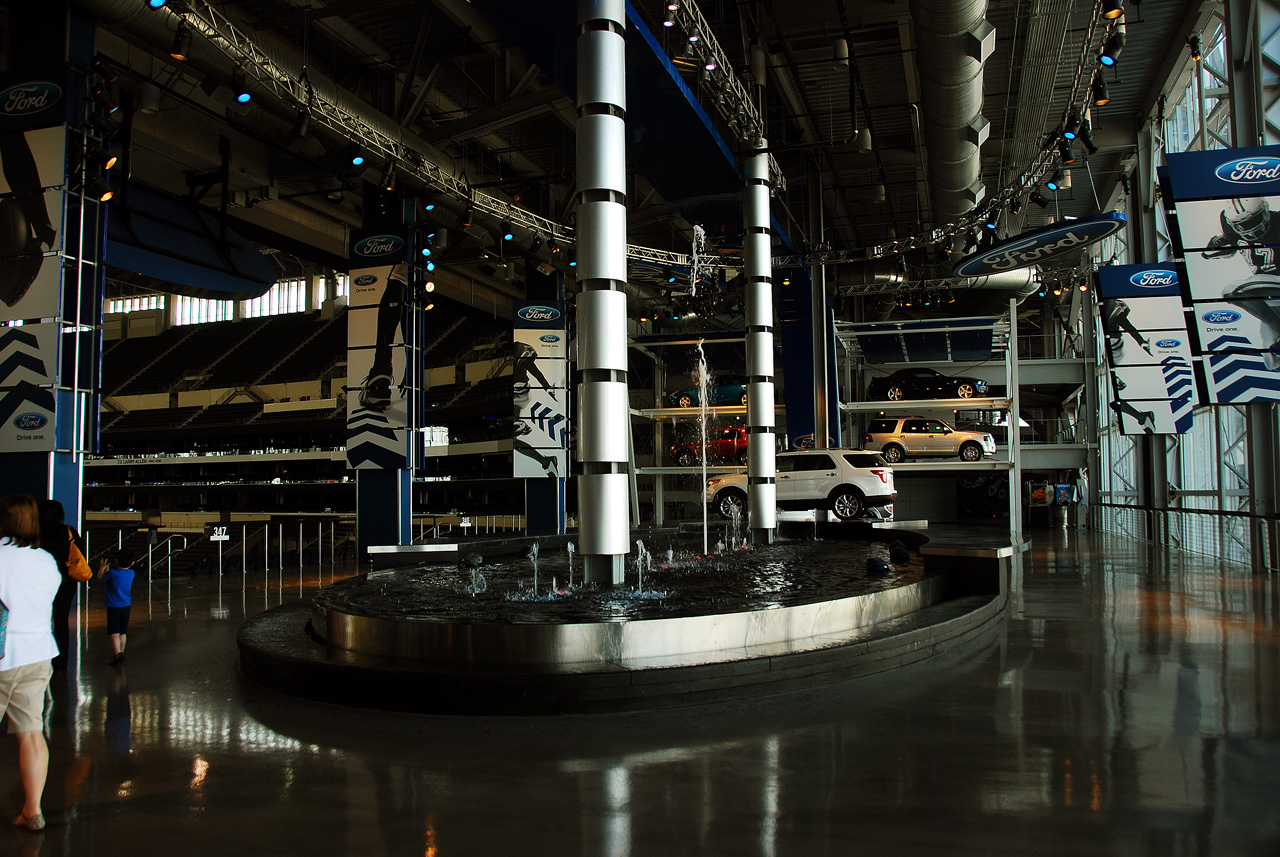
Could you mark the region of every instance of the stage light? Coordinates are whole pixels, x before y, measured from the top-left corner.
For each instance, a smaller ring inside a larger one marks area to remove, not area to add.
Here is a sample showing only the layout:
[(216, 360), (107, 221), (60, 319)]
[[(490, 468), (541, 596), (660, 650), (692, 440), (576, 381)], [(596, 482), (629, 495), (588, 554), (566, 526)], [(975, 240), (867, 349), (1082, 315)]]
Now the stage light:
[(436, 268), (436, 263), (429, 260), (426, 264), (426, 270), (429, 272), (433, 272)]
[(1044, 209), (1048, 206), (1048, 200), (1041, 195), (1038, 191), (1034, 191), (1029, 197), (1029, 201), (1041, 208)]
[(1103, 0), (1102, 5), (1103, 13), (1103, 17), (1107, 19), (1115, 19), (1124, 14), (1123, 7), (1121, 0)]
[(1098, 147), (1092, 137), (1090, 123), (1086, 120), (1081, 126), (1079, 139), (1086, 149), (1088, 154), (1091, 155), (1098, 153)]
[(708, 71), (712, 71), (716, 69), (716, 63), (712, 60), (708, 60), (704, 65), (704, 69)]
[(1071, 164), (1075, 162), (1077, 158), (1068, 140), (1064, 139), (1059, 140), (1058, 149), (1062, 164)]
[(1130, 179), (1128, 175), (1122, 174), (1120, 177), (1120, 182), (1123, 192), (1127, 198), (1131, 194), (1131, 190)]
[(1079, 290), (1083, 292), (1087, 292), (1089, 288), (1087, 283), (1083, 282), (1079, 284)]
[(1060, 166), (1054, 170), (1052, 175), (1046, 180), (1045, 185), (1048, 190), (1056, 192), (1060, 188), (1064, 172)]
[(500, 231), (503, 241), (511, 241), (514, 237), (512, 224), (506, 221), (502, 221)]
[(984, 223), (983, 225), (987, 230), (994, 231), (998, 228), (998, 222), (999, 212), (992, 212)]
[(388, 192), (393, 192), (396, 187), (396, 174), (394, 161), (389, 161), (384, 170), (381, 180), (381, 185), (384, 190)]
[(577, 266), (576, 254), (576, 250), (571, 248), (566, 252), (568, 253), (569, 265), (572, 268)]
[(1077, 138), (1081, 121), (1080, 114), (1074, 108), (1071, 112), (1062, 132), (1062, 136), (1068, 140), (1073, 140)]
[(186, 61), (189, 55), (192, 38), (191, 31), (184, 22), (179, 25), (175, 33), (170, 52), (171, 57), (180, 61)]
[(299, 138), (306, 138), (309, 132), (309, 126), (311, 119), (309, 111), (305, 108), (300, 108), (296, 116), (293, 131), (293, 135)]
[(1187, 40), (1188, 47), (1191, 53), (1192, 58), (1194, 62), (1200, 62), (1202, 59), (1202, 44), (1200, 36), (1190, 36)]
[(1115, 65), (1125, 45), (1126, 35), (1124, 29), (1116, 29), (1107, 39), (1097, 59), (1102, 65), (1110, 67)]
[(469, 227), (473, 224), (474, 216), (474, 207), (469, 203), (464, 210), (461, 219), (461, 226), (465, 227)]
[(1095, 106), (1102, 106), (1110, 103), (1111, 99), (1109, 95), (1107, 83), (1100, 74), (1093, 78), (1091, 86), (1092, 101)]
[(1010, 213), (1015, 216), (1020, 214), (1022, 206), (1022, 200), (1020, 196), (1016, 196), (1011, 199), (1009, 209)]
[(423, 246), (421, 253), (424, 257), (428, 257), (432, 255), (432, 248), (429, 246)]
[(97, 106), (109, 114), (114, 112), (119, 109), (119, 104), (109, 92), (103, 88), (96, 88), (91, 94)]
[(423, 307), (423, 311), (429, 311), (433, 309), (434, 309), (434, 303), (428, 303)]
[(663, 22), (664, 27), (670, 27), (674, 26), (674, 21), (669, 15)]
[(113, 198), (114, 192), (109, 183), (100, 175), (95, 175), (88, 181), (88, 188), (92, 195), (96, 197), (99, 202), (106, 202)]
[(539, 235), (535, 235), (529, 246), (529, 254), (537, 254), (544, 242), (544, 239)]
[(103, 147), (95, 143), (90, 145), (87, 154), (100, 165), (103, 170), (109, 170), (116, 165), (118, 158), (109, 152)]
[(168, 0), (148, 0), (148, 5), (151, 9), (156, 10), (163, 8), (166, 4)]
[(115, 135), (119, 130), (119, 124), (112, 120), (109, 115), (100, 111), (96, 110), (89, 115), (88, 123), (98, 130), (105, 138), (109, 139)]
[(424, 290), (428, 293), (434, 292), (436, 287), (435, 283), (433, 281), (429, 280), (424, 283)]
[(248, 91), (246, 77), (243, 69), (238, 68), (232, 73), (230, 86), (235, 96), (237, 102), (244, 104), (249, 102), (252, 97), (251, 93)]
[(348, 155), (352, 166), (363, 166), (365, 159), (362, 153), (353, 143), (348, 146)]
[(561, 249), (560, 245), (556, 238), (553, 236), (547, 239), (547, 246), (550, 253), (554, 255), (559, 253)]
[(429, 192), (425, 192), (422, 196), (423, 206), (424, 210), (429, 212), (435, 209), (437, 204), (434, 195)]

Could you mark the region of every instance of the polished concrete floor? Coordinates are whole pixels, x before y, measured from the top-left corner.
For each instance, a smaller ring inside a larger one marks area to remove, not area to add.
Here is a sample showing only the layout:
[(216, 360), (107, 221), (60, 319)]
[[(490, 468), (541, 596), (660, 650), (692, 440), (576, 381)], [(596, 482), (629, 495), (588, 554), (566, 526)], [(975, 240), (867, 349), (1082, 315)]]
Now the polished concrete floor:
[[(125, 667), (110, 667), (99, 591), (83, 615), (80, 664), (54, 682), (50, 720), (51, 768), (44, 804), (50, 827), (41, 835), (0, 829), (0, 854), (60, 855), (217, 854), (383, 855), (1026, 855), (1276, 855), (1280, 851), (1280, 592), (1274, 579), (1117, 538), (1045, 530), (1033, 535), (1004, 628), (970, 647), (897, 671), (812, 692), (659, 713), (557, 718), (453, 718), (390, 714), (297, 701), (238, 680), (235, 634), (244, 616), (295, 599), (331, 572), (239, 577), (160, 580), (138, 585)], [(0, 736), (0, 799), (16, 814), (20, 797), (14, 739)]]

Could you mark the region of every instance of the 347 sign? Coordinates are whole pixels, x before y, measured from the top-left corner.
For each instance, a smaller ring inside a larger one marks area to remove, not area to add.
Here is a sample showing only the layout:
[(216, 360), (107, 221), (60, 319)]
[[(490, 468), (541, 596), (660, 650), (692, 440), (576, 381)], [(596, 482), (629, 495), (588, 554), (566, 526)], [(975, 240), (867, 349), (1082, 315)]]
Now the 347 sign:
[(225, 525), (213, 525), (206, 528), (206, 530), (209, 540), (215, 542), (222, 542), (230, 540), (229, 527)]

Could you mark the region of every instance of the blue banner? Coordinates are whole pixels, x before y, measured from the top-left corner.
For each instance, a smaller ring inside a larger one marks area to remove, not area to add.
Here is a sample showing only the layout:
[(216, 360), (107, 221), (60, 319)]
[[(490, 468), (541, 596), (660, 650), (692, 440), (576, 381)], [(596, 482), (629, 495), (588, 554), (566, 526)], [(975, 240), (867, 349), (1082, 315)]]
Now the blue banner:
[(1213, 198), (1252, 197), (1280, 194), (1280, 146), (1269, 146), (1177, 153), (1167, 155), (1169, 179), (1174, 201)]
[(1171, 263), (1137, 265), (1113, 265), (1100, 267), (1095, 275), (1100, 298), (1151, 297), (1181, 296), (1181, 283), (1185, 278), (1181, 264)]

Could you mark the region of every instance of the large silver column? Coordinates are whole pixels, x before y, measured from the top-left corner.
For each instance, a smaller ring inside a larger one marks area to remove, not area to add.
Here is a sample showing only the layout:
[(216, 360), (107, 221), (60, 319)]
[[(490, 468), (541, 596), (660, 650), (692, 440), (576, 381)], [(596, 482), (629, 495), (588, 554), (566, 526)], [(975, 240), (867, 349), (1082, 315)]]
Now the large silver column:
[(577, 167), (578, 280), (582, 291), (577, 300), (577, 362), (583, 378), (579, 391), (579, 503), (580, 549), (587, 583), (621, 585), (629, 541), (628, 421), (626, 295), (621, 289), (626, 284), (625, 53), (624, 40), (625, 0), (579, 0)]
[(748, 498), (749, 522), (753, 543), (771, 544), (776, 530), (776, 508), (774, 351), (770, 211), (770, 181), (767, 142), (761, 137), (756, 153), (745, 159), (744, 230), (746, 352), (748, 383), (747, 404), (748, 430)]

